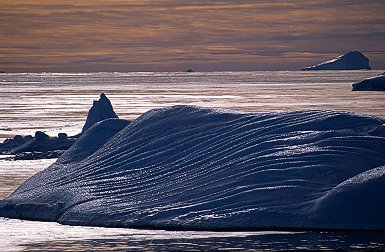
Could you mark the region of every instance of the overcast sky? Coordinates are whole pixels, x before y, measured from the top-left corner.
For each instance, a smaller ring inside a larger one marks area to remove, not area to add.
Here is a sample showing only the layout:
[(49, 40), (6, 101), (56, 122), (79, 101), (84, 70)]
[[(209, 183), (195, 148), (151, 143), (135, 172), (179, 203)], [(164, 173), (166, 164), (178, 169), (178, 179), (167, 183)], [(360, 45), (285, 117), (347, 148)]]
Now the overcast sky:
[(212, 0), (202, 1), (151, 0), (133, 1), (107, 0), (34, 0), (2, 0), (0, 8), (0, 70), (7, 71), (183, 71), (189, 68), (199, 71), (244, 70), (296, 70), (328, 60), (348, 51), (359, 50), (369, 57), (372, 68), (385, 69), (385, 1), (329, 0), (292, 1)]

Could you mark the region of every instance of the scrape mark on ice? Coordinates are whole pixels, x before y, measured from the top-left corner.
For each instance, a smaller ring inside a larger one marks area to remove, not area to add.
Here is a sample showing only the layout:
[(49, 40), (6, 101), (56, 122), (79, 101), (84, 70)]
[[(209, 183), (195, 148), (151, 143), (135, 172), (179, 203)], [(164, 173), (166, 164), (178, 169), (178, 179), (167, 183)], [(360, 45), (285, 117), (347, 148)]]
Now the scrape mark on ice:
[[(27, 180), (8, 198), (0, 202), (0, 216), (26, 219), (55, 221), (66, 224), (117, 227), (135, 227), (181, 229), (248, 229), (283, 228), (385, 229), (385, 197), (383, 193), (385, 184), (385, 137), (374, 130), (383, 125), (385, 120), (360, 114), (338, 111), (302, 111), (249, 114), (187, 106), (175, 106), (150, 111), (129, 124), (123, 120), (112, 119), (101, 122), (87, 130), (77, 142), (50, 167)], [(92, 140), (101, 138), (94, 147)]]

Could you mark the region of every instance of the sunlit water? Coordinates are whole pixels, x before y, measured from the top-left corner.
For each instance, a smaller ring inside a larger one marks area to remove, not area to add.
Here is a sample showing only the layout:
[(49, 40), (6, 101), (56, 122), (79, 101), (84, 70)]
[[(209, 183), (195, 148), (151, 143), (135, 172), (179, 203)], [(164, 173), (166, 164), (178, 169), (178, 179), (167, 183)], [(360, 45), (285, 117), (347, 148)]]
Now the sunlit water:
[(337, 249), (344, 250), (385, 250), (385, 233), (377, 232), (295, 232), (271, 231), (239, 232), (208, 232), (186, 231), (147, 230), (112, 228), (66, 226), (50, 222), (39, 222), (5, 219), (0, 217), (0, 251), (214, 251), (254, 251), (319, 250), (323, 249), (333, 250)]
[[(105, 92), (110, 99), (117, 113), (121, 118), (134, 119), (150, 109), (178, 104), (185, 104), (257, 112), (303, 109), (343, 109), (385, 117), (385, 92), (351, 92), (351, 83), (373, 76), (383, 71), (327, 71), (325, 72), (228, 72), (206, 73), (144, 73), (40, 74), (0, 74), (0, 141), (7, 137), (17, 134), (32, 134), (37, 130), (43, 130), (53, 135), (63, 131), (74, 135), (80, 131), (93, 100), (98, 98), (100, 92)], [(170, 251), (174, 250), (197, 251), (220, 250), (239, 251), (323, 249), (341, 249), (346, 250), (379, 249), (384, 250), (385, 232), (379, 232), (204, 232), (176, 232), (157, 230), (145, 230), (65, 226), (55, 223), (14, 220), (0, 218), (0, 251), (147, 251)], [(0, 198), (6, 197), (21, 183), (30, 176), (50, 165), (54, 160), (20, 161), (7, 161), (0, 158)]]
[(76, 73), (70, 74), (48, 73), (34, 74), (30, 73), (20, 74), (0, 74), (0, 113), (2, 117), (0, 121), (0, 141), (9, 136), (17, 134), (32, 134), (37, 130), (42, 130), (53, 135), (61, 131), (75, 134), (79, 132), (93, 100), (98, 99), (100, 92), (105, 92), (110, 99), (117, 113), (121, 118), (132, 119), (151, 109), (178, 104), (185, 104), (246, 111), (259, 112), (304, 109), (338, 109), (355, 111), (385, 117), (385, 92), (350, 92), (352, 83), (378, 74), (383, 71), (265, 71), (261, 72), (160, 73)]

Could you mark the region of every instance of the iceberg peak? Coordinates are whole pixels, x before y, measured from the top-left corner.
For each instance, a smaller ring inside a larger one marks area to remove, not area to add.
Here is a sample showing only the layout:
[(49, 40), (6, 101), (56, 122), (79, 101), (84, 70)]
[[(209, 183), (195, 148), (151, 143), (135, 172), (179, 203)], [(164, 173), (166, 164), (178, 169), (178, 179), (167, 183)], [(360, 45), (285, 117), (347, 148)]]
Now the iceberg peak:
[(112, 105), (110, 101), (104, 93), (99, 94), (101, 95), (99, 100), (94, 100), (93, 105), (90, 109), (88, 113), (86, 121), (82, 129), (81, 134), (82, 134), (88, 129), (96, 123), (103, 120), (113, 118), (118, 118), (118, 117), (114, 111)]

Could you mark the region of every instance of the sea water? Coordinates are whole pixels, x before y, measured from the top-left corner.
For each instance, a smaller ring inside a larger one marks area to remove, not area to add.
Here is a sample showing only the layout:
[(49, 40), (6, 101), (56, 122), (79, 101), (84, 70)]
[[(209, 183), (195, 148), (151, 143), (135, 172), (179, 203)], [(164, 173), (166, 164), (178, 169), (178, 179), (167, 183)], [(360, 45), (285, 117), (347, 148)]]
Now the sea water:
[(0, 251), (123, 251), (268, 251), (309, 250), (354, 250), (361, 251), (365, 249), (370, 250), (385, 250), (385, 232), (352, 232), (308, 231), (304, 232), (266, 231), (244, 232), (212, 232), (149, 230), (109, 228), (70, 226), (65, 226), (55, 223), (12, 220), (0, 218), (0, 232), (1, 238)]
[(101, 92), (105, 92), (111, 101), (117, 114), (123, 119), (134, 119), (150, 109), (179, 104), (202, 106), (252, 112), (261, 112), (306, 109), (339, 109), (360, 112), (378, 116), (385, 117), (385, 92), (351, 92), (352, 83), (377, 75), (383, 71), (264, 71), (258, 72), (156, 73), (42, 73), (0, 74), (0, 141), (16, 134), (32, 134), (38, 129), (54, 135), (62, 131), (75, 134), (80, 131), (93, 100), (98, 99)]
[[(252, 112), (261, 112), (306, 109), (330, 109), (347, 110), (385, 117), (385, 92), (350, 92), (352, 83), (376, 75), (383, 71), (336, 71), (302, 72), (284, 71), (280, 72), (223, 72), (201, 73), (42, 73), (0, 74), (0, 141), (17, 134), (32, 134), (39, 129), (53, 135), (62, 132), (73, 134), (79, 133), (94, 99), (98, 99), (100, 92), (106, 93), (120, 118), (132, 120), (150, 109), (180, 104), (185, 104)], [(385, 249), (385, 232), (287, 232), (275, 231), (241, 232), (176, 232), (156, 230), (115, 229), (105, 228), (64, 226), (56, 223), (23, 221), (0, 218), (0, 251), (22, 250), (33, 251), (98, 251), (189, 250), (205, 251), (210, 250), (283, 250), (314, 249)], [(0, 198), (6, 197), (21, 183), (30, 176), (50, 165), (55, 160), (23, 161), (0, 160)]]

